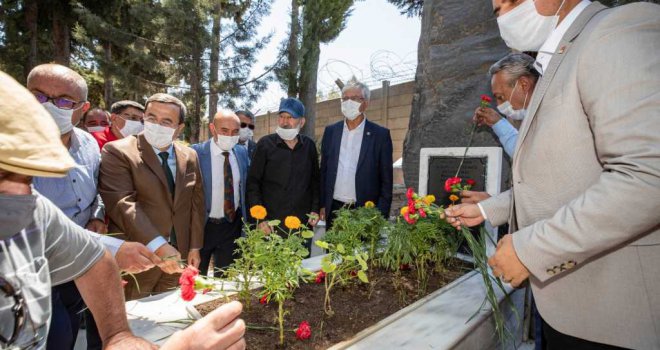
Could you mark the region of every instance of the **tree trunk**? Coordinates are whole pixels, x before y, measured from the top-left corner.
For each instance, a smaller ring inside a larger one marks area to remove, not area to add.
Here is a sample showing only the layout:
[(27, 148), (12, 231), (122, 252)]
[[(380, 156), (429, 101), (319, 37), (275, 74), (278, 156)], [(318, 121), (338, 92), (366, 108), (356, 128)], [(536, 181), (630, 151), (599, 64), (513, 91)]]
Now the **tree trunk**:
[(64, 1), (52, 7), (52, 25), (53, 29), (52, 33), (53, 45), (53, 61), (62, 65), (69, 66), (70, 58), (70, 29), (66, 14), (69, 9), (69, 7)]
[(104, 58), (103, 72), (104, 80), (104, 98), (105, 106), (106, 110), (109, 110), (112, 104), (113, 100), (113, 80), (110, 67), (112, 63), (112, 44), (108, 41), (103, 42)]
[(299, 91), (298, 82), (298, 68), (299, 66), (298, 45), (300, 29), (299, 14), (299, 7), (298, 0), (292, 0), (291, 11), (291, 23), (288, 50), (288, 56), (289, 68), (287, 77), (288, 85), (287, 83), (288, 89), (287, 95), (290, 97), (296, 97)]
[(316, 108), (317, 82), (318, 68), (320, 56), (320, 44), (317, 38), (313, 37), (306, 40), (303, 37), (303, 49), (301, 50), (302, 56), (300, 80), (300, 98), (305, 106), (306, 122), (301, 132), (306, 135), (315, 140), (315, 126)]
[(190, 133), (188, 141), (191, 143), (198, 143), (199, 141), (200, 122), (201, 110), (202, 84), (201, 84), (203, 76), (201, 59), (202, 53), (199, 47), (199, 43), (195, 43), (192, 48), (193, 70), (191, 73), (191, 91), (193, 95), (192, 98), (193, 104), (191, 114), (189, 118)]
[(29, 49), (28, 56), (25, 68), (25, 76), (36, 66), (38, 59), (37, 41), (38, 37), (38, 0), (25, 0), (25, 24), (27, 29), (29, 42)]
[(211, 35), (211, 40), (209, 76), (209, 88), (210, 92), (209, 97), (209, 106), (208, 117), (209, 123), (213, 123), (213, 118), (217, 112), (218, 102), (218, 90), (217, 92), (220, 48), (220, 41), (222, 9), (222, 4), (219, 0), (215, 5), (212, 15), (213, 21)]

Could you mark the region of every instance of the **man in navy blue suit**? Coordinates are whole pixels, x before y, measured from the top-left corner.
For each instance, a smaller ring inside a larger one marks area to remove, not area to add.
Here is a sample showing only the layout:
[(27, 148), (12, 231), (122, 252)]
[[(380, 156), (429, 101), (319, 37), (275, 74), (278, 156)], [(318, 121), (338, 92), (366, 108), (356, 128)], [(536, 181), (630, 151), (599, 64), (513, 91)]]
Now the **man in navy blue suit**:
[(321, 148), (322, 155), (321, 164), (321, 218), (326, 221), (326, 230), (331, 228), (335, 211), (343, 207), (363, 206), (367, 201), (373, 201), (384, 217), (388, 218), (392, 199), (393, 174), (392, 159), (392, 142), (389, 130), (366, 119), (365, 112), (369, 103), (370, 91), (364, 83), (354, 82), (342, 88), (342, 100), (341, 109), (345, 119), (325, 128)]
[[(203, 247), (200, 251), (200, 270), (205, 276), (208, 271), (211, 255), (214, 259), (215, 268), (224, 268), (230, 265), (234, 260), (236, 247), (235, 240), (240, 237), (242, 228), (242, 218), (246, 216), (245, 194), (248, 164), (248, 156), (245, 147), (235, 147), (239, 140), (240, 119), (232, 110), (221, 110), (214, 116), (213, 121), (209, 126), (213, 138), (203, 143), (192, 145), (193, 149), (197, 152), (203, 180), (206, 209), (206, 222), (204, 232), (204, 242)], [(216, 269), (214, 276), (218, 277), (222, 275), (220, 271)]]

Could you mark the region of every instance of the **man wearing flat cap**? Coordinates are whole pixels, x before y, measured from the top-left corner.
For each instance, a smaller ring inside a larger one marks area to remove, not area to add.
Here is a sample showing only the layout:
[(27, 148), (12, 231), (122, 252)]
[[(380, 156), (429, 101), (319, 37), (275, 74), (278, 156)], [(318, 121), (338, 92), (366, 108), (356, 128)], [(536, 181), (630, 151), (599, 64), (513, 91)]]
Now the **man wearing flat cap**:
[[(279, 108), (279, 123), (275, 133), (262, 137), (258, 142), (248, 174), (247, 193), (249, 206), (260, 205), (264, 206), (267, 210), (269, 220), (276, 219), (283, 221), (288, 216), (295, 216), (310, 226), (315, 226), (318, 221), (320, 187), (319, 182), (320, 177), (316, 145), (312, 139), (298, 133), (305, 122), (304, 114), (305, 110), (303, 105), (298, 99), (292, 98), (282, 99)], [(268, 225), (262, 225), (262, 229), (270, 233)], [(311, 247), (311, 240), (307, 240), (307, 246)]]

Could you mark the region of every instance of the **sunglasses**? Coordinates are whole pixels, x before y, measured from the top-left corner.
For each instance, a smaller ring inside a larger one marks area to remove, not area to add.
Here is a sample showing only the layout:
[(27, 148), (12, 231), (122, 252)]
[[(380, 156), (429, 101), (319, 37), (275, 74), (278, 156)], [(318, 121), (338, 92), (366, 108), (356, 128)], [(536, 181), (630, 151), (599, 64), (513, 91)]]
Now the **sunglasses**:
[(252, 124), (246, 124), (248, 123), (241, 122), (240, 127), (243, 128), (247, 127), (251, 130), (254, 130), (255, 128), (256, 127)]
[[(0, 290), (4, 295), (5, 297), (13, 299), (14, 304), (10, 309), (14, 317), (14, 325), (13, 330), (9, 336), (0, 333), (0, 348), (11, 348), (20, 336), (26, 325), (26, 320), (30, 318), (27, 313), (27, 306), (20, 289), (14, 288), (8, 281), (1, 277), (0, 278)], [(34, 328), (34, 338), (27, 344), (21, 344), (18, 348), (25, 349), (30, 349), (37, 346), (44, 341), (44, 335), (38, 336), (38, 332)]]
[(78, 102), (70, 100), (66, 98), (60, 97), (51, 97), (42, 93), (38, 92), (33, 92), (33, 94), (37, 100), (41, 104), (51, 101), (57, 107), (61, 109), (68, 110), (77, 109), (83, 105), (85, 101), (78, 101)]

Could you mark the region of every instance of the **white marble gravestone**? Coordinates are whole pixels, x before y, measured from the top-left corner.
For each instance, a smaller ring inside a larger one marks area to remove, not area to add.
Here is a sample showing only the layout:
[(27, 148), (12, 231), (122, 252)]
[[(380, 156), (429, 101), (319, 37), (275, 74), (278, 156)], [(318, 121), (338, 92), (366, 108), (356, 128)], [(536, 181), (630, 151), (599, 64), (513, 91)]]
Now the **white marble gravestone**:
[[(458, 168), (458, 164), (465, 153), (465, 147), (444, 147), (442, 148), (422, 148), (420, 152), (419, 195), (426, 195), (433, 192), (439, 200), (438, 196), (448, 196), (444, 191), (437, 193), (437, 188), (442, 187), (446, 179), (453, 176)], [(476, 190), (484, 190), (492, 196), (499, 194), (501, 190), (502, 175), (503, 153), (501, 147), (470, 147), (466, 155), (466, 160), (459, 175), (464, 177), (466, 173), (478, 174)], [(497, 227), (493, 227), (487, 220), (485, 226), (493, 241), (497, 243)], [(487, 253), (491, 256), (495, 251), (495, 245), (487, 241)], [(431, 174), (434, 170), (437, 173)]]

